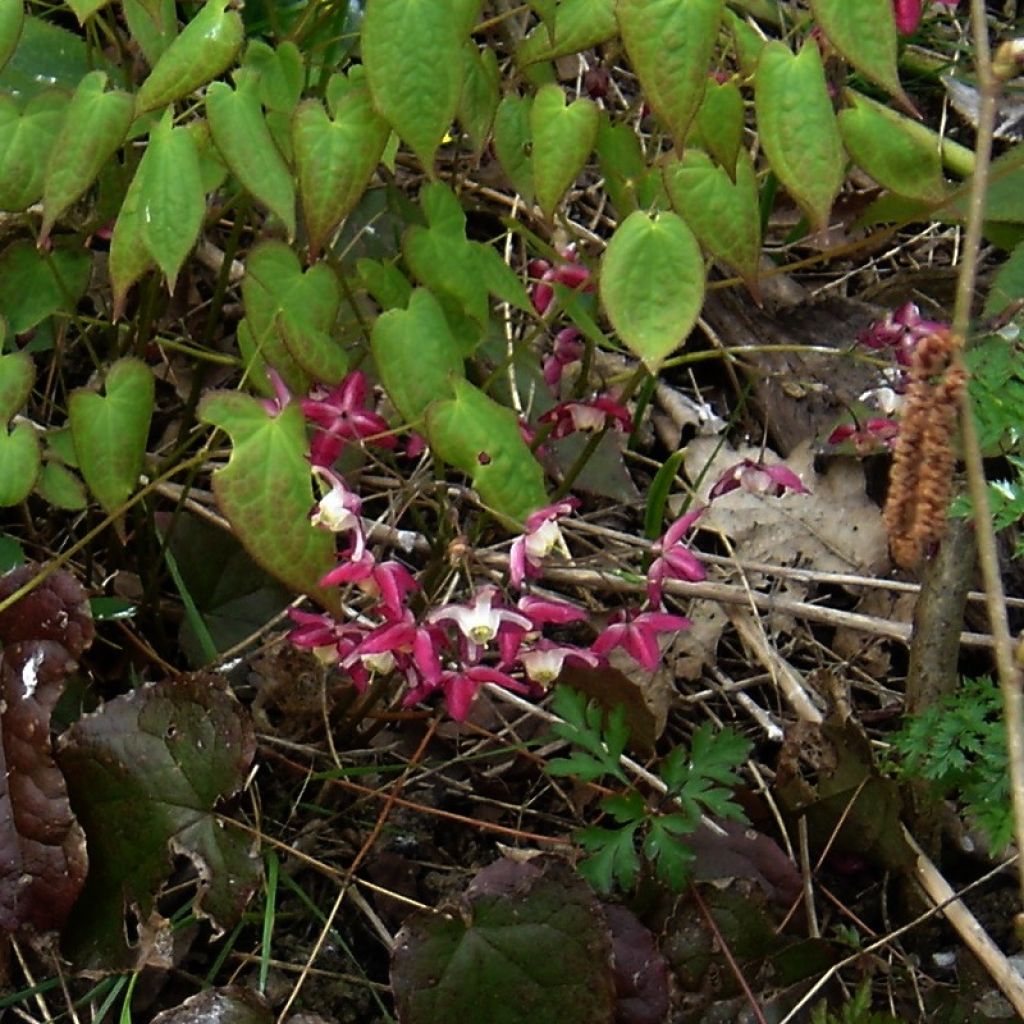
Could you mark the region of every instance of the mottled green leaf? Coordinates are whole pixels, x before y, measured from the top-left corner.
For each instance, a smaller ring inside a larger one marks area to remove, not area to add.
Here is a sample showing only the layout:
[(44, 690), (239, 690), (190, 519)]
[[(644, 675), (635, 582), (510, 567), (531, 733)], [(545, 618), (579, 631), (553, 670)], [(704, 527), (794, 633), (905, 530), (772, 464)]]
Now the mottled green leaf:
[(49, 253), (39, 252), (30, 240), (20, 240), (9, 245), (0, 255), (0, 317), (6, 318), (9, 331), (15, 335), (27, 331), (55, 312), (73, 310), (88, 285), (91, 266), (89, 254), (82, 250), (59, 249)]
[(471, 141), (475, 153), (480, 154), (484, 149), (492, 126), (499, 101), (500, 72), (495, 52), (492, 48), (479, 49), (474, 43), (466, 43), (466, 76), (457, 112), (459, 122)]
[(28, 399), (35, 377), (34, 363), (28, 353), (17, 352), (0, 356), (0, 508), (21, 504), (32, 490), (40, 469), (40, 451), (35, 429), (27, 422), (18, 423), (12, 430), (8, 430), (8, 423)]
[(368, 0), (362, 29), (361, 46), (367, 79), (376, 108), (415, 152), (427, 172), (432, 175), (435, 151), (455, 118), (464, 79), (465, 25), (445, 4), (430, 0)]
[(619, 0), (617, 8), (618, 22), (623, 41), (648, 103), (671, 134), (678, 149), (682, 148), (687, 132), (704, 96), (710, 61), (717, 39), (725, 0)]
[(638, 210), (620, 223), (603, 256), (600, 273), (600, 296), (610, 321), (624, 343), (654, 374), (666, 356), (683, 344), (700, 311), (704, 294), (704, 266), (698, 243), (684, 221), (674, 213), (667, 212), (651, 217)]
[(25, 19), (14, 51), (0, 72), (0, 91), (27, 101), (53, 88), (72, 92), (80, 80), (92, 68), (84, 39), (41, 18), (29, 16)]
[(156, 3), (144, 3), (140, 0), (121, 0), (122, 11), (133, 39), (139, 46), (148, 64), (153, 67), (177, 36), (177, 20), (174, 0), (160, 0)]
[(20, 114), (14, 99), (0, 94), (0, 209), (13, 212), (20, 212), (40, 199), (42, 195), (48, 159), (59, 133), (68, 103), (67, 95), (52, 90), (33, 97)]
[(0, 0), (0, 70), (4, 67), (16, 48), (23, 28), (25, 18), (23, 0)]
[(593, 47), (612, 39), (618, 32), (615, 16), (616, 0), (562, 0), (554, 14), (553, 32), (548, 25), (538, 25), (521, 44), (516, 54), (516, 61), (523, 66), (542, 61), (547, 61)]
[(755, 78), (755, 104), (760, 138), (772, 168), (779, 180), (807, 215), (814, 227), (820, 229), (827, 225), (833, 200), (844, 180), (845, 156), (822, 65), (819, 46), (811, 39), (796, 56), (781, 42), (768, 43), (762, 51)]
[(584, 166), (596, 142), (599, 123), (599, 111), (595, 104), (587, 98), (580, 98), (566, 106), (566, 95), (560, 85), (548, 84), (537, 91), (530, 113), (533, 175), (537, 201), (547, 217), (551, 218), (563, 196)]
[(454, 380), (464, 375), (463, 353), (453, 334), (439, 302), (428, 290), (420, 288), (414, 291), (406, 309), (392, 309), (378, 317), (372, 330), (371, 347), (380, 378), (391, 400), (407, 424), (418, 422), (431, 402), (451, 394)]
[(225, 71), (235, 59), (244, 39), (244, 28), (240, 14), (235, 10), (226, 10), (229, 0), (209, 0), (163, 53), (142, 85), (136, 97), (136, 113), (140, 114), (161, 108), (187, 96)]
[(169, 290), (173, 292), (178, 272), (195, 243), (201, 229), (206, 210), (197, 146), (192, 133), (186, 127), (174, 127), (169, 110), (152, 131), (147, 148), (137, 171), (142, 178), (139, 234), (147, 250), (166, 277)]
[(402, 272), (393, 264), (366, 258), (357, 260), (357, 272), (363, 286), (383, 310), (406, 307), (412, 294), (412, 286)]
[(213, 140), (232, 173), (251, 194), (283, 222), (291, 239), (295, 233), (295, 191), (291, 174), (271, 135), (262, 111), (255, 83), (242, 83), (236, 90), (221, 81), (209, 85), (206, 95), (206, 110)]
[(68, 415), (78, 463), (86, 483), (105, 511), (112, 515), (135, 490), (142, 470), (154, 404), (154, 378), (149, 368), (137, 359), (126, 357), (115, 362), (106, 373), (104, 395), (85, 389), (76, 390), (70, 397)]
[(502, 515), (520, 521), (547, 503), (543, 470), (522, 436), (516, 416), (512, 410), (496, 402), (473, 384), (461, 378), (453, 381), (454, 397), (436, 401), (427, 408), (425, 425), (427, 438), (436, 455), (468, 475), (483, 501)]
[(943, 176), (939, 138), (922, 125), (858, 93), (848, 91), (847, 96), (852, 106), (840, 112), (838, 120), (844, 144), (854, 161), (881, 185), (899, 195), (928, 202), (938, 202), (948, 197), (950, 190)]
[[(306, 381), (295, 378), (291, 360), (310, 378), (332, 386), (347, 373), (348, 361), (346, 352), (334, 334), (341, 296), (339, 284), (333, 271), (327, 264), (317, 263), (304, 272), (294, 251), (282, 242), (271, 241), (260, 245), (250, 253), (242, 289), (247, 319), (255, 341), (265, 359), (295, 388), (303, 391)], [(281, 359), (282, 345), (289, 359)]]
[(35, 370), (32, 358), (28, 353), (21, 351), (0, 355), (0, 424), (6, 425), (28, 400), (35, 378)]
[(49, 460), (44, 463), (35, 484), (35, 492), (50, 505), (56, 508), (68, 511), (81, 511), (88, 507), (88, 498), (84, 485), (78, 476), (60, 462)]
[(509, 94), (502, 99), (496, 112), (493, 131), (495, 152), (501, 165), (513, 187), (525, 201), (531, 202), (534, 194), (534, 182), (531, 155), (531, 136), (530, 121), (533, 98)]
[(880, 86), (907, 108), (912, 110), (913, 106), (901, 86), (897, 69), (898, 41), (892, 0), (809, 0), (810, 6), (816, 20), (829, 41), (842, 56), (867, 79)]
[(665, 185), (674, 208), (685, 220), (707, 251), (737, 271), (752, 290), (756, 288), (761, 252), (761, 224), (756, 176), (751, 158), (745, 149), (740, 151), (732, 179), (722, 167), (715, 166), (706, 153), (689, 147), (681, 160), (668, 160), (664, 166)]
[(42, 239), (46, 239), (56, 219), (90, 187), (107, 161), (124, 141), (133, 118), (134, 102), (132, 96), (118, 90), (106, 91), (107, 75), (102, 71), (95, 71), (85, 76), (79, 84), (69, 104), (60, 134), (48, 162), (43, 197)]
[(744, 116), (743, 100), (738, 85), (731, 80), (721, 84), (709, 79), (703, 101), (697, 115), (697, 125), (703, 146), (732, 177), (742, 139)]
[(389, 126), (373, 109), (366, 88), (348, 90), (337, 104), (333, 118), (328, 116), (319, 101), (311, 100), (300, 105), (295, 114), (292, 127), (292, 136), (303, 214), (309, 239), (311, 257), (315, 257), (341, 223), (356, 206), (377, 167), (390, 132)]
[(260, 566), (294, 590), (315, 595), (321, 602), (334, 605), (334, 598), (318, 588), (319, 581), (335, 564), (335, 540), (331, 533), (311, 525), (308, 514), (315, 503), (308, 454), (309, 446), (302, 412), (297, 404), (290, 404), (275, 416), (270, 415), (258, 400), (237, 392), (220, 392), (207, 396), (199, 406), (199, 419), (225, 430), (232, 440), (232, 453), (227, 466), (214, 472), (213, 485), (218, 505), (247, 551)]
[[(211, 676), (193, 675), (146, 685), (108, 701), (98, 711), (81, 717), (61, 738), (56, 757), (67, 781), (72, 808), (88, 834), (89, 878), (63, 937), (65, 950), (79, 969), (105, 972), (141, 968), (171, 937), (171, 923), (159, 914), (159, 898), (170, 881), (177, 856), (189, 859), (198, 877), (193, 912), (223, 930), (234, 925), (260, 881), (260, 863), (251, 835), (220, 820), (219, 805), (244, 787), (256, 748), (252, 725), (238, 702)], [(132, 932), (126, 932), (126, 919), (133, 923)]]

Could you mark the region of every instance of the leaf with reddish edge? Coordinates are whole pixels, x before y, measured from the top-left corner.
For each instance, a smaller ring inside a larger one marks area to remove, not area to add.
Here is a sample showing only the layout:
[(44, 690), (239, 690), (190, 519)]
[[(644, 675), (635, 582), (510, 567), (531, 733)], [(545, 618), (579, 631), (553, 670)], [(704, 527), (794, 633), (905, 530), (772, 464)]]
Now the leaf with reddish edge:
[(908, 112), (916, 113), (915, 107), (902, 88), (897, 68), (898, 44), (893, 0), (808, 0), (815, 18), (828, 40), (843, 57), (866, 78), (885, 90)]
[(619, 224), (603, 256), (600, 274), (600, 296), (610, 321), (625, 344), (654, 373), (666, 357), (685, 342), (703, 303), (705, 278), (704, 263), (698, 243), (684, 221), (676, 213), (666, 212), (650, 218), (644, 211), (636, 211)]
[(599, 903), (584, 882), (565, 864), (545, 858), (521, 864), (501, 859), (479, 873), (455, 906), (443, 913), (414, 913), (397, 936), (391, 967), (391, 979), (401, 1024), (440, 1024), (455, 1021), (486, 1021), (490, 1024), (521, 1024), (526, 1006), (531, 1024), (610, 1024), (616, 1018), (611, 936)]
[(554, 22), (537, 26), (521, 44), (516, 54), (516, 61), (522, 67), (541, 61), (551, 60), (590, 48), (613, 38), (616, 34), (615, 8), (616, 0), (562, 0), (554, 14)]
[[(84, 833), (72, 814), (63, 777), (54, 760), (50, 740), (50, 715), (62, 693), (66, 674), (92, 642), (94, 631), (87, 594), (69, 574), (58, 570), (15, 603), (0, 612), (0, 691), (2, 698), (0, 726), (0, 929), (10, 933), (27, 926), (39, 934), (62, 928), (84, 882), (87, 864)], [(38, 575), (41, 567), (27, 563), (0, 578), (0, 602)]]
[(600, 117), (597, 106), (589, 99), (580, 98), (567, 105), (565, 93), (560, 85), (548, 84), (539, 89), (533, 101), (529, 120), (533, 146), (532, 153), (533, 175), (537, 201), (547, 217), (551, 218), (562, 197), (581, 171), (596, 143)]
[(760, 137), (772, 168), (782, 184), (805, 213), (816, 230), (827, 226), (833, 200), (843, 182), (846, 159), (817, 44), (810, 39), (795, 56), (786, 45), (776, 42), (767, 43), (762, 51), (755, 76), (755, 105)]
[[(169, 964), (170, 924), (158, 910), (158, 901), (171, 876), (176, 856), (192, 863), (198, 876), (193, 912), (210, 920), (218, 932), (235, 924), (260, 881), (260, 863), (250, 835), (224, 822), (216, 812), (219, 802), (236, 794), (244, 785), (255, 751), (254, 731), (240, 704), (224, 688), (223, 677), (206, 674), (149, 684), (108, 702), (101, 709), (78, 720), (60, 739), (57, 758), (67, 781), (72, 805), (87, 833), (91, 871), (63, 937), (63, 948), (79, 969), (93, 974), (136, 969), (147, 964)], [(127, 941), (125, 918), (137, 921), (138, 942)]]
[(309, 513), (315, 504), (305, 424), (300, 407), (292, 403), (272, 417), (258, 400), (237, 392), (218, 392), (207, 396), (199, 406), (199, 419), (227, 431), (233, 444), (229, 464), (213, 473), (213, 488), (219, 505), (242, 544), (260, 566), (294, 590), (314, 595), (324, 604), (336, 608), (337, 598), (318, 587), (318, 582), (336, 564), (333, 535), (310, 524)]
[(705, 91), (710, 60), (716, 44), (725, 0), (619, 0), (616, 13), (622, 38), (631, 62), (639, 78), (646, 100), (673, 137), (677, 150), (681, 151), (689, 127), (701, 104)]

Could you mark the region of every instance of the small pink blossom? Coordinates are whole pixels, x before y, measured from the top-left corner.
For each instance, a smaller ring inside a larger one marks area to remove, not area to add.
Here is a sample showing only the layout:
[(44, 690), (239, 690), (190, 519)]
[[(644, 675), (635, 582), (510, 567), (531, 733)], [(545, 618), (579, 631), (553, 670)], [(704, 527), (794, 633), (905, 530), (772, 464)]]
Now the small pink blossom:
[(554, 284), (559, 283), (571, 289), (593, 290), (594, 285), (588, 268), (578, 263), (578, 257), (574, 248), (570, 247), (562, 252), (565, 262), (552, 266), (547, 260), (537, 259), (530, 261), (528, 268), (529, 277), (536, 282), (530, 290), (531, 302), (539, 315), (543, 316), (549, 310), (555, 295)]
[[(902, 35), (911, 35), (917, 28), (921, 20), (923, 8), (923, 0), (893, 0), (893, 8), (898, 32)], [(934, 0), (940, 5), (952, 8), (957, 5), (958, 0)]]
[(349, 556), (356, 560), (362, 558), (365, 544), (360, 516), (361, 508), (361, 497), (349, 489), (342, 478), (329, 469), (321, 466), (314, 466), (313, 473), (329, 484), (329, 490), (319, 501), (310, 514), (311, 523), (335, 533), (350, 533), (353, 539), (352, 549)]
[(835, 428), (826, 440), (829, 445), (840, 446), (849, 446), (855, 455), (862, 456), (892, 448), (899, 433), (899, 423), (893, 420), (884, 418), (871, 418), (860, 424), (850, 423), (842, 424)]
[(704, 512), (704, 507), (696, 507), (675, 521), (666, 532), (652, 547), (652, 552), (657, 556), (648, 570), (648, 598), (653, 608), (660, 608), (663, 584), (666, 579), (678, 579), (690, 582), (700, 582), (706, 578), (706, 570), (696, 555), (683, 543), (683, 539)]
[(524, 579), (539, 576), (544, 559), (557, 547), (568, 554), (558, 522), (560, 518), (571, 514), (579, 503), (574, 499), (568, 499), (535, 511), (527, 518), (525, 532), (514, 541), (510, 553), (510, 579), (513, 586), (520, 587)]
[(594, 432), (610, 427), (625, 433), (632, 431), (632, 420), (627, 408), (607, 395), (599, 395), (587, 401), (569, 401), (560, 403), (538, 418), (540, 423), (552, 423), (551, 439), (558, 440), (576, 432)]
[(656, 611), (645, 612), (632, 616), (628, 612), (620, 611), (614, 615), (612, 621), (591, 645), (591, 651), (605, 657), (613, 648), (621, 647), (647, 671), (654, 672), (660, 661), (661, 653), (657, 637), (659, 633), (679, 631), (691, 627), (691, 621), (685, 617)]
[(366, 407), (367, 381), (362, 371), (352, 371), (334, 389), (318, 391), (300, 402), (305, 416), (321, 428), (314, 437), (311, 447), (311, 460), (314, 466), (331, 466), (335, 462), (346, 442), (369, 440), (381, 448), (394, 448), (396, 444), (385, 419)]
[(477, 593), (472, 604), (449, 604), (430, 612), (427, 618), (429, 622), (453, 621), (472, 645), (483, 647), (496, 638), (503, 624), (528, 631), (532, 623), (526, 616), (507, 608), (495, 606), (495, 601), (500, 599), (495, 587), (482, 587)]
[(519, 657), (528, 678), (533, 682), (545, 688), (558, 678), (566, 661), (573, 661), (593, 667), (598, 666), (600, 659), (596, 653), (570, 645), (561, 645), (545, 639), (540, 639), (528, 650), (522, 652)]
[(292, 396), (290, 391), (280, 374), (271, 367), (267, 367), (267, 376), (275, 395), (273, 399), (261, 399), (261, 404), (272, 418), (277, 417), (292, 400)]
[(585, 350), (585, 346), (579, 331), (573, 327), (566, 327), (556, 334), (553, 343), (552, 353), (543, 362), (543, 374), (545, 381), (553, 391), (557, 389), (565, 368), (582, 359)]
[(585, 620), (589, 617), (582, 608), (562, 601), (531, 595), (523, 595), (517, 603), (517, 608), (526, 616), (530, 625), (526, 627), (507, 623), (499, 630), (497, 640), (500, 658), (500, 664), (504, 667), (513, 663), (516, 659), (523, 641), (528, 633), (540, 631), (545, 625), (564, 625)]
[(342, 563), (323, 577), (319, 586), (326, 587), (354, 583), (371, 598), (380, 598), (382, 610), (387, 618), (392, 620), (400, 618), (404, 612), (406, 596), (417, 589), (418, 585), (408, 569), (396, 561), (377, 562), (372, 553), (364, 550), (360, 558), (354, 559), (344, 555)]
[(876, 351), (890, 349), (901, 366), (909, 366), (912, 353), (919, 338), (945, 329), (949, 326), (942, 322), (923, 318), (918, 306), (912, 302), (907, 302), (896, 310), (888, 312), (881, 320), (875, 321), (857, 336), (858, 342), (866, 347)]
[(511, 691), (525, 694), (529, 692), (529, 687), (497, 669), (479, 665), (473, 665), (462, 669), (445, 671), (437, 683), (426, 681), (410, 689), (403, 700), (403, 705), (408, 706), (424, 700), (439, 689), (443, 690), (448, 711), (453, 720), (463, 723), (467, 718), (471, 707), (481, 686), (487, 683), (499, 685)]
[(727, 470), (711, 489), (708, 496), (710, 500), (714, 500), (737, 489), (742, 488), (750, 493), (773, 497), (781, 496), (787, 489), (797, 493), (809, 493), (798, 476), (784, 464), (780, 463), (769, 465), (749, 459), (744, 459)]
[(399, 667), (407, 671), (414, 670), (428, 685), (438, 685), (442, 676), (440, 652), (444, 639), (440, 630), (427, 626), (418, 626), (411, 612), (405, 611), (400, 619), (385, 624), (367, 633), (362, 641), (350, 650), (342, 664), (346, 669), (357, 662), (374, 671), (389, 671), (394, 667)]

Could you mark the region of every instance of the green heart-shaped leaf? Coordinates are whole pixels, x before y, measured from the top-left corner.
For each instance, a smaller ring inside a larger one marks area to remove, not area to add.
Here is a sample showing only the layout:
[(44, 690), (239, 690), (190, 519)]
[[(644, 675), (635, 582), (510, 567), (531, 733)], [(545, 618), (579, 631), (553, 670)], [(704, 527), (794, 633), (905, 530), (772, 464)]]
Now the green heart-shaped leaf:
[(232, 173), (251, 194), (281, 220), (291, 239), (295, 234), (295, 190), (291, 174), (272, 137), (261, 107), (256, 82), (247, 82), (234, 89), (222, 81), (209, 85), (206, 95), (206, 110), (213, 140)]
[(698, 243), (682, 218), (670, 211), (651, 217), (637, 210), (620, 223), (603, 256), (600, 273), (600, 296), (610, 321), (624, 343), (654, 373), (666, 356), (683, 344), (699, 313), (703, 302), (705, 277), (703, 261)]
[(34, 487), (39, 474), (41, 459), (39, 444), (35, 430), (29, 423), (20, 422), (9, 433), (6, 426), (0, 425), (0, 507), (8, 507), (19, 504), (26, 499)]
[(465, 20), (455, 17), (449, 5), (431, 0), (368, 0), (362, 29), (361, 48), (367, 79), (376, 108), (415, 152), (428, 173), (433, 174), (434, 154), (455, 117), (464, 80)]
[(186, 127), (173, 127), (171, 111), (169, 110), (152, 131), (147, 148), (135, 176), (141, 177), (140, 192), (133, 200), (139, 203), (140, 219), (138, 233), (146, 249), (166, 277), (169, 290), (173, 292), (178, 272), (198, 238), (206, 211), (205, 198), (198, 152), (194, 136)]
[(617, 13), (620, 32), (632, 65), (638, 76), (646, 99), (674, 139), (677, 149), (681, 150), (688, 130), (704, 96), (710, 60), (716, 43), (725, 0), (618, 0)]
[(24, 5), (22, 0), (0, 0), (0, 69), (2, 69), (16, 48), (24, 25)]
[(751, 158), (745, 149), (740, 151), (735, 167), (734, 181), (722, 167), (716, 167), (705, 153), (691, 148), (687, 150), (681, 160), (668, 160), (664, 166), (665, 185), (673, 206), (690, 226), (706, 250), (736, 270), (752, 290), (756, 288), (761, 252), (761, 225), (756, 175)]
[(773, 42), (766, 45), (761, 54), (755, 78), (755, 105), (760, 138), (776, 176), (818, 230), (826, 226), (833, 201), (844, 179), (845, 156), (823, 69), (818, 44), (812, 40), (807, 42), (796, 57), (783, 43)]
[(121, 0), (121, 8), (132, 38), (138, 46), (150, 67), (154, 67), (160, 58), (177, 36), (177, 18), (175, 0), (160, 0), (154, 3), (141, 0)]
[(67, 0), (68, 5), (76, 15), (80, 24), (82, 24), (97, 11), (109, 4), (111, 0)]
[(530, 113), (534, 98), (509, 94), (502, 99), (496, 112), (493, 130), (495, 152), (501, 165), (513, 187), (525, 201), (532, 202), (534, 194), (534, 183), (531, 153)]
[(89, 188), (107, 161), (124, 141), (133, 118), (134, 102), (132, 95), (116, 90), (106, 92), (107, 74), (96, 70), (85, 76), (79, 84), (71, 100), (63, 126), (49, 161), (44, 187), (41, 237), (45, 239), (59, 216)]
[(218, 504), (244, 547), (258, 564), (292, 589), (317, 596), (324, 603), (333, 604), (335, 599), (318, 588), (319, 580), (335, 565), (335, 544), (333, 535), (310, 524), (309, 513), (315, 503), (304, 419), (299, 405), (292, 403), (272, 417), (257, 399), (237, 392), (221, 392), (208, 395), (199, 406), (199, 419), (225, 430), (231, 438), (232, 452), (228, 465), (213, 474), (213, 485)]
[(81, 511), (88, 507), (88, 497), (84, 486), (80, 478), (60, 462), (50, 460), (44, 463), (34, 486), (35, 492), (50, 505), (56, 508), (69, 511)]
[(454, 397), (431, 403), (426, 414), (426, 433), (431, 447), (439, 457), (470, 476), (483, 501), (501, 514), (517, 521), (523, 521), (529, 514), (547, 503), (543, 470), (521, 435), (517, 419), (512, 410), (496, 402), (474, 385), (463, 379), (455, 379), (452, 383)]
[(457, 112), (459, 122), (469, 137), (475, 153), (480, 154), (486, 145), (499, 101), (501, 76), (495, 51), (489, 48), (481, 50), (473, 43), (466, 43), (466, 77)]
[(49, 253), (39, 252), (30, 240), (20, 240), (9, 245), (0, 255), (0, 317), (6, 318), (10, 333), (16, 335), (27, 331), (55, 312), (73, 310), (88, 285), (92, 263), (90, 255), (82, 249), (58, 249)]
[(39, 200), (42, 196), (48, 158), (59, 134), (68, 104), (67, 96), (59, 92), (45, 92), (27, 102), (23, 112), (19, 113), (17, 103), (7, 95), (0, 95), (0, 208), (13, 212), (20, 212)]
[(317, 100), (306, 101), (297, 108), (292, 125), (292, 139), (304, 218), (309, 238), (310, 255), (314, 258), (361, 197), (379, 162), (390, 133), (389, 125), (375, 112), (365, 89), (351, 89), (341, 98), (332, 120)]
[(145, 153), (138, 166), (120, 207), (112, 235), (108, 265), (113, 296), (112, 320), (116, 322), (123, 314), (128, 292), (132, 285), (156, 265), (143, 239), (143, 212), (142, 207), (145, 191), (143, 163), (145, 159)]
[(516, 54), (517, 63), (523, 67), (536, 62), (547, 61), (596, 46), (614, 37), (617, 33), (615, 14), (616, 0), (563, 0), (554, 12), (553, 28), (551, 22), (536, 27), (520, 46)]
[(463, 353), (453, 334), (440, 304), (432, 293), (422, 288), (414, 290), (407, 309), (393, 309), (378, 317), (372, 330), (371, 347), (380, 378), (392, 402), (407, 423), (417, 422), (431, 402), (451, 394), (454, 380), (464, 376)]
[(898, 100), (906, 109), (913, 110), (913, 105), (902, 88), (897, 70), (898, 40), (892, 0), (808, 0), (814, 17), (832, 45), (858, 71)]
[(697, 125), (703, 146), (730, 173), (735, 166), (742, 139), (744, 116), (743, 100), (738, 86), (733, 80), (721, 84), (710, 79), (697, 116)]
[(28, 353), (21, 351), (0, 355), (0, 425), (6, 426), (16, 413), (25, 405), (31, 392), (35, 377), (35, 368), (31, 357)]
[(113, 364), (105, 377), (104, 395), (84, 389), (74, 391), (69, 400), (69, 420), (78, 464), (86, 483), (105, 511), (112, 515), (135, 490), (142, 471), (150, 423), (154, 406), (154, 378), (149, 368), (136, 358), (123, 358)]
[(325, 264), (319, 262), (304, 272), (294, 251), (282, 242), (272, 241), (260, 245), (250, 253), (242, 289), (246, 315), (254, 342), (267, 362), (280, 372), (290, 386), (299, 391), (305, 390), (310, 378), (333, 386), (347, 373), (348, 359), (343, 347), (333, 336), (340, 303), (340, 287), (333, 271)]
[(533, 175), (537, 201), (547, 217), (551, 218), (564, 193), (575, 180), (595, 145), (600, 118), (598, 108), (590, 99), (580, 98), (566, 106), (564, 92), (560, 86), (549, 83), (537, 91), (530, 113)]
[(249, 39), (242, 66), (245, 70), (254, 72), (258, 77), (259, 98), (265, 109), (291, 115), (300, 100), (305, 80), (305, 70), (302, 52), (294, 42), (285, 39), (276, 49), (257, 39)]
[(950, 188), (943, 175), (940, 149), (935, 135), (918, 123), (852, 91), (846, 93), (853, 106), (839, 113), (839, 126), (845, 146), (856, 163), (881, 185), (899, 195), (928, 202), (940, 202), (949, 196)]

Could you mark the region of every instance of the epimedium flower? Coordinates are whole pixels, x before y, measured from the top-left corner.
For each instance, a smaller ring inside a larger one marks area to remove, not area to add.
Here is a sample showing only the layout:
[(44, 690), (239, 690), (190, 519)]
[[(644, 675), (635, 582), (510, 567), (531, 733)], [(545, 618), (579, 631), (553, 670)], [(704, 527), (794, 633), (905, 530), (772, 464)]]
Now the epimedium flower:
[(741, 488), (751, 493), (774, 497), (781, 496), (787, 489), (797, 493), (809, 493), (797, 474), (782, 463), (768, 465), (762, 462), (746, 458), (728, 468), (709, 491), (708, 500), (714, 500), (737, 489)]
[(578, 262), (578, 256), (574, 248), (570, 246), (562, 252), (564, 262), (553, 266), (548, 260), (536, 259), (529, 262), (528, 271), (530, 278), (536, 282), (530, 289), (531, 303), (538, 314), (542, 316), (548, 311), (555, 297), (554, 283), (558, 283), (572, 289), (581, 289), (585, 291), (592, 291), (594, 286), (589, 269)]
[(494, 668), (480, 665), (473, 665), (455, 670), (445, 670), (437, 683), (424, 681), (411, 688), (403, 699), (403, 705), (408, 706), (419, 702), (427, 698), (439, 689), (443, 691), (448, 712), (454, 721), (465, 722), (480, 688), (487, 683), (495, 684), (514, 692), (525, 694), (530, 692), (529, 686)]
[(551, 438), (557, 440), (576, 432), (594, 432), (610, 427), (626, 433), (632, 430), (632, 419), (627, 408), (608, 395), (599, 395), (584, 401), (568, 401), (560, 403), (539, 417), (538, 423), (552, 423)]
[(524, 639), (531, 632), (538, 632), (546, 625), (564, 625), (585, 620), (589, 617), (583, 609), (563, 601), (532, 595), (522, 595), (517, 603), (517, 608), (526, 616), (532, 628), (507, 623), (499, 630), (497, 641), (501, 666), (506, 667), (515, 661)]
[(652, 551), (656, 556), (649, 569), (647, 592), (651, 606), (658, 609), (661, 605), (662, 587), (665, 579), (676, 579), (692, 582), (700, 582), (706, 578), (706, 571), (700, 560), (682, 540), (706, 509), (702, 505), (692, 509), (674, 522), (660, 539), (653, 544)]
[(540, 639), (531, 648), (520, 653), (519, 660), (531, 682), (546, 688), (558, 678), (566, 661), (573, 661), (596, 668), (600, 661), (599, 656), (591, 651), (570, 645), (559, 644), (546, 639)]
[(368, 385), (365, 374), (360, 371), (352, 371), (333, 389), (320, 389), (301, 401), (301, 408), (305, 416), (319, 427), (311, 445), (310, 457), (314, 466), (332, 466), (347, 442), (367, 440), (381, 448), (395, 448), (396, 442), (384, 418), (366, 407)]
[(342, 667), (349, 668), (358, 662), (371, 671), (390, 671), (397, 666), (408, 674), (413, 673), (427, 685), (438, 685), (442, 677), (440, 654), (444, 641), (443, 633), (435, 627), (418, 624), (411, 612), (406, 609), (398, 619), (384, 624), (366, 633), (359, 644), (350, 649), (342, 662)]
[(675, 632), (691, 627), (691, 622), (687, 617), (656, 611), (643, 612), (635, 615), (625, 611), (618, 611), (613, 617), (610, 623), (591, 645), (591, 651), (604, 657), (614, 648), (621, 647), (648, 672), (655, 671), (660, 661), (661, 653), (658, 641), (658, 633)]
[(311, 523), (335, 533), (350, 533), (353, 539), (352, 547), (348, 553), (350, 559), (358, 560), (362, 558), (365, 543), (360, 515), (361, 509), (361, 499), (358, 494), (350, 490), (343, 479), (328, 468), (321, 466), (313, 466), (313, 473), (329, 485), (329, 489), (314, 507), (310, 514)]
[(884, 418), (871, 418), (861, 423), (844, 423), (836, 427), (827, 438), (828, 445), (849, 447), (854, 455), (864, 456), (892, 448), (899, 433), (899, 424), (895, 420)]
[(266, 373), (274, 393), (275, 398), (261, 400), (262, 405), (269, 415), (273, 418), (279, 415), (292, 401), (292, 395), (287, 385), (279, 373), (273, 367), (267, 367)]
[(364, 550), (359, 558), (352, 558), (347, 552), (342, 555), (342, 563), (323, 577), (319, 585), (323, 587), (352, 583), (356, 584), (362, 592), (373, 598), (379, 598), (385, 617), (391, 620), (401, 618), (405, 607), (405, 600), (408, 594), (418, 589), (418, 584), (406, 567), (395, 561), (378, 562), (371, 552)]
[[(920, 23), (924, 5), (922, 0), (893, 0), (893, 7), (897, 30), (902, 35), (912, 35)], [(934, 0), (940, 5), (952, 8), (957, 6), (958, 0)]]
[(582, 359), (585, 349), (580, 332), (575, 327), (565, 327), (555, 335), (551, 354), (544, 359), (542, 366), (544, 380), (553, 391), (557, 389), (565, 368)]
[(539, 509), (527, 517), (524, 533), (513, 542), (510, 553), (509, 573), (512, 586), (520, 587), (525, 579), (538, 576), (545, 558), (557, 547), (568, 556), (568, 551), (558, 523), (559, 519), (572, 513), (578, 505), (578, 501), (571, 498)]
[(531, 620), (524, 615), (511, 609), (495, 605), (495, 601), (500, 599), (497, 589), (493, 587), (484, 587), (478, 590), (471, 604), (448, 604), (430, 612), (426, 618), (432, 623), (447, 621), (454, 622), (473, 647), (483, 647), (496, 638), (504, 625), (524, 630), (530, 630)]
[(915, 303), (909, 301), (897, 309), (889, 312), (881, 319), (873, 322), (857, 336), (857, 342), (874, 351), (890, 349), (900, 366), (909, 366), (912, 353), (917, 341), (924, 336), (948, 329), (948, 325), (942, 322), (924, 318), (919, 308)]

